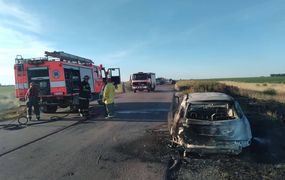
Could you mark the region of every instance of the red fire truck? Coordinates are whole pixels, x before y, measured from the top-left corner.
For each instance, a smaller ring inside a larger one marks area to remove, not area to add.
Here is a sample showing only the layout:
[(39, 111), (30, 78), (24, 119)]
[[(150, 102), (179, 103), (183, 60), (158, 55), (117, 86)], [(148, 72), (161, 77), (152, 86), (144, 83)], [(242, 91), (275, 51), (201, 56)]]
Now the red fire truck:
[(137, 90), (141, 91), (146, 90), (149, 92), (152, 91), (154, 91), (156, 86), (156, 82), (155, 73), (151, 73), (137, 72), (139, 73), (132, 74), (130, 78), (131, 82), (131, 86), (135, 94)]
[(66, 53), (62, 51), (47, 52), (46, 50), (44, 58), (34, 58), (24, 59), (21, 55), (17, 55), (14, 66), (15, 78), (16, 97), (21, 101), (25, 101), (25, 95), (31, 82), (35, 82), (39, 86), (40, 92), (40, 96), (41, 108), (43, 112), (51, 113), (56, 112), (58, 107), (65, 108), (70, 107), (72, 111), (78, 109), (78, 103), (79, 87), (83, 77), (86, 75), (90, 76), (89, 83), (91, 87), (92, 96), (91, 100), (96, 100), (100, 103), (102, 99), (103, 90), (107, 77), (110, 77), (116, 85), (120, 83), (120, 68), (112, 68), (106, 69), (101, 65), (94, 65), (93, 61), (89, 59)]

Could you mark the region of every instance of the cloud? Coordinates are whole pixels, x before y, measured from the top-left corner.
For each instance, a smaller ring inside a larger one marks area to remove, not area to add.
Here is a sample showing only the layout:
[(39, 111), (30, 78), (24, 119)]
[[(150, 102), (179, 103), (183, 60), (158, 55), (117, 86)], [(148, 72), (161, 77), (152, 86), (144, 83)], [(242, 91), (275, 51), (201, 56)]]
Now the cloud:
[[(33, 57), (38, 57), (43, 56), (44, 50), (50, 50), (54, 49), (51, 43), (40, 40), (39, 38), (41, 34), (40, 25), (40, 21), (36, 18), (36, 15), (33, 15), (27, 12), (22, 8), (14, 4), (9, 4), (5, 2), (7, 1), (0, 0), (0, 83), (5, 84), (14, 84), (14, 77), (13, 66), (16, 55), (21, 54), (24, 58)], [(37, 32), (37, 36), (33, 34)]]
[(6, 1), (2, 0), (0, 0), (0, 16), (1, 22), (0, 20), (2, 26), (14, 27), (18, 28), (32, 32), (39, 33), (41, 30), (40, 21), (36, 17), (31, 14), (26, 12), (23, 8), (14, 4), (8, 3)]
[(120, 59), (124, 58), (128, 56), (132, 53), (132, 50), (130, 49), (124, 49), (126, 50), (117, 51), (113, 53), (112, 52), (109, 56), (108, 54), (108, 59), (114, 60), (115, 59)]
[(0, 83), (5, 84), (13, 84), (14, 82), (14, 77), (13, 66), (16, 55), (21, 55), (25, 58), (32, 57), (39, 57), (43, 56), (43, 51), (48, 50), (52, 50), (50, 44), (41, 41), (32, 36), (30, 36), (20, 32), (14, 31), (10, 29), (4, 28), (0, 26), (0, 35), (1, 33), (0, 42)]
[(134, 54), (138, 54), (139, 51), (147, 47), (151, 42), (152, 41), (144, 41), (140, 42), (137, 42), (130, 45), (129, 46), (122, 49), (111, 52), (108, 53), (97, 58), (101, 61), (106, 63), (107, 65), (112, 64), (112, 65), (126, 60), (132, 58), (130, 57)]

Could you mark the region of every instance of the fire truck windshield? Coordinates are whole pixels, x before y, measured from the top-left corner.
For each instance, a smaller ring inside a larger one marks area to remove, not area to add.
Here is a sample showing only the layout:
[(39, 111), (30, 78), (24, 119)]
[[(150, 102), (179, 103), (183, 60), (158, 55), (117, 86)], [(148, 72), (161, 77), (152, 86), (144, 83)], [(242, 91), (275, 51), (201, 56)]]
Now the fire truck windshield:
[(145, 73), (140, 73), (138, 74), (133, 74), (133, 80), (144, 80), (148, 79), (148, 75)]

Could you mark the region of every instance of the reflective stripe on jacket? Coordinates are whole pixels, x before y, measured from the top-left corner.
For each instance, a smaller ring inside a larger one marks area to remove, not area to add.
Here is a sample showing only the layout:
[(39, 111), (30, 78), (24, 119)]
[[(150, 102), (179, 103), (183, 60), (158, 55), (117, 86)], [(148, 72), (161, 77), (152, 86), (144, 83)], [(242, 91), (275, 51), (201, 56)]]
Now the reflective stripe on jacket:
[(114, 103), (115, 91), (115, 85), (114, 87), (113, 83), (109, 83), (111, 82), (107, 83), (104, 89), (103, 98), (104, 103), (106, 104), (110, 104)]

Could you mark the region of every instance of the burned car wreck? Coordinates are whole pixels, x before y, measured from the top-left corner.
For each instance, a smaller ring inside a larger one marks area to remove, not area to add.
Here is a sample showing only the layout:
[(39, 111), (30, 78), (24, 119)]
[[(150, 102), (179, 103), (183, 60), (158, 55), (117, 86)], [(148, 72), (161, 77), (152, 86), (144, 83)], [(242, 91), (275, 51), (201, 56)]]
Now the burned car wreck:
[(185, 152), (194, 152), (200, 154), (216, 153), (237, 154), (241, 153), (242, 149), (250, 145), (252, 137), (250, 126), (248, 120), (242, 111), (239, 104), (231, 97), (223, 93), (209, 92), (203, 93), (191, 93), (184, 96), (180, 102), (179, 99), (177, 109), (173, 117), (169, 122), (169, 130), (172, 138), (172, 142), (179, 147), (183, 148)]

